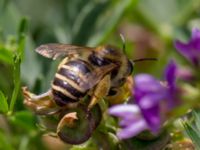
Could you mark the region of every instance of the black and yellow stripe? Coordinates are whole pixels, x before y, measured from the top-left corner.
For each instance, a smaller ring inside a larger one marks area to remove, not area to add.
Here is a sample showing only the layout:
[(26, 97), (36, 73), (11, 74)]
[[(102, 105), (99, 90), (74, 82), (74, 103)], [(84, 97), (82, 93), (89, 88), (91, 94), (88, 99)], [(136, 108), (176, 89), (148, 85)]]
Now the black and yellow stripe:
[[(101, 46), (103, 47), (98, 47), (93, 51), (91, 51), (81, 57), (75, 57), (67, 58), (69, 57), (64, 58), (62, 62), (59, 64), (57, 72), (54, 79), (52, 83), (52, 92), (56, 103), (61, 106), (66, 104), (70, 102), (78, 102), (80, 98), (84, 97), (90, 89), (87, 88), (90, 87), (91, 77), (95, 80), (95, 77), (99, 78), (98, 73), (103, 76), (110, 73), (111, 77), (111, 88), (117, 88), (123, 85), (126, 80), (126, 77), (132, 73), (133, 67), (128, 59), (122, 52), (118, 51), (115, 47), (109, 46)], [(112, 70), (106, 72), (106, 71), (102, 69), (101, 73), (94, 71), (101, 71), (101, 67), (103, 68), (114, 63), (116, 67)], [(109, 95), (115, 94), (115, 90), (110, 90)]]
[(59, 67), (52, 84), (52, 91), (54, 98), (54, 99), (58, 105), (64, 105), (70, 102), (75, 102), (79, 101), (79, 99), (85, 96), (87, 92), (87, 89), (84, 89), (79, 86), (81, 82), (89, 82), (85, 79), (85, 75), (86, 75), (92, 71), (93, 67), (83, 60), (77, 59), (76, 59), (77, 60), (72, 60), (65, 63), (62, 63), (62, 66)]
[[(63, 81), (63, 80), (56, 77), (53, 82), (53, 87), (56, 87), (57, 89), (57, 90), (61, 91), (71, 98), (74, 99), (79, 98), (85, 95), (84, 94), (84, 93), (80, 91), (71, 85), (70, 84), (69, 82)], [(60, 88), (57, 88), (58, 87)]]
[(65, 65), (63, 65), (62, 68), (60, 68), (56, 74), (57, 75), (58, 74), (65, 77), (66, 78), (73, 81), (74, 82), (78, 85), (80, 82), (81, 79), (78, 75), (77, 77), (77, 73), (72, 70), (70, 70), (72, 69), (67, 66), (65, 68)]
[(52, 93), (54, 97), (54, 99), (57, 105), (58, 104), (60, 106), (66, 105), (68, 103), (73, 103), (78, 101), (79, 100), (72, 99), (64, 94), (63, 92), (59, 91), (55, 90), (57, 89), (52, 89)]
[(92, 70), (93, 69), (89, 63), (83, 60), (79, 59), (75, 60), (73, 60), (66, 63), (65, 66), (67, 66), (73, 68), (74, 71), (77, 71), (83, 74), (90, 73)]

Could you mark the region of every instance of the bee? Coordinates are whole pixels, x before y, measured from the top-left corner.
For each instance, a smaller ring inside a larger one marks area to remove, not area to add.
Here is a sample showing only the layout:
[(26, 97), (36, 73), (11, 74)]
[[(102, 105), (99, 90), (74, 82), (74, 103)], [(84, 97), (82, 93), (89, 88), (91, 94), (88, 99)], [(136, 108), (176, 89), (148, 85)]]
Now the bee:
[[(66, 44), (45, 44), (36, 48), (36, 52), (45, 57), (54, 59), (63, 58), (59, 64), (53, 80), (51, 84), (51, 88), (46, 92), (40, 95), (36, 95), (30, 92), (27, 87), (22, 87), (24, 98), (24, 104), (33, 111), (44, 119), (44, 115), (46, 120), (45, 126), (54, 130), (59, 138), (65, 142), (72, 144), (80, 144), (89, 138), (92, 132), (100, 122), (101, 118), (101, 111), (97, 103), (103, 98), (108, 99), (111, 104), (114, 104), (120, 102), (124, 99), (124, 89), (127, 77), (130, 76), (133, 70), (133, 64), (121, 50), (115, 47), (108, 45), (96, 47), (95, 48), (78, 46)], [(80, 103), (86, 96), (89, 97), (89, 104)], [(79, 135), (79, 138), (73, 137), (73, 135)], [(77, 134), (69, 134), (72, 132), (77, 132)], [(79, 120), (78, 126), (73, 124), (77, 124), (77, 120)], [(81, 123), (83, 127), (79, 127)], [(74, 130), (74, 126), (77, 128)]]
[[(102, 113), (98, 103), (103, 97), (112, 104), (122, 103), (126, 98), (130, 96), (130, 83), (133, 84), (131, 75), (133, 71), (133, 63), (126, 55), (123, 51), (113, 46), (109, 45), (94, 47), (87, 47), (65, 44), (45, 44), (36, 48), (36, 52), (43, 56), (54, 60), (62, 57), (62, 59), (58, 66), (53, 80), (51, 84), (51, 88), (46, 92), (38, 95), (30, 92), (27, 87), (23, 87), (24, 103), (27, 107), (40, 116), (41, 120), (43, 120), (44, 124), (48, 129), (53, 130), (60, 139), (69, 144), (80, 144), (87, 140), (100, 122)], [(89, 99), (89, 103), (85, 104), (84, 98), (86, 97)], [(150, 58), (148, 59), (139, 59), (134, 61), (149, 60), (154, 60)]]
[(73, 103), (77, 102), (87, 95), (87, 94), (91, 96), (90, 104), (89, 104), (88, 108), (92, 108), (102, 97), (111, 96), (117, 95), (118, 89), (120, 89), (126, 81), (127, 77), (132, 73), (133, 69), (133, 64), (122, 51), (113, 46), (108, 45), (104, 46), (100, 46), (95, 48), (78, 46), (65, 44), (45, 44), (47, 45), (42, 45), (35, 50), (43, 56), (49, 58), (56, 59), (59, 57), (64, 57), (64, 58), (59, 65), (51, 86), (51, 91), (53, 99), (58, 106), (65, 106), (66, 104)]

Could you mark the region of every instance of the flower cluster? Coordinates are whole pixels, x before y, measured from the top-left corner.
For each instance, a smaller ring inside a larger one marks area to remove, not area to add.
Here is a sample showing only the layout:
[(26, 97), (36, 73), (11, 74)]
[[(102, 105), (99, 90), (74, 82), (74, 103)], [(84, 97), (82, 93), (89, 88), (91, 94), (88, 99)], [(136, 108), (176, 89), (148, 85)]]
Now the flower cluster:
[[(142, 74), (138, 75), (134, 78), (133, 97), (135, 104), (118, 105), (114, 106), (109, 109), (110, 114), (121, 118), (120, 125), (123, 128), (116, 134), (120, 139), (124, 139), (132, 137), (144, 130), (149, 130), (155, 134), (159, 132), (161, 125), (164, 120), (163, 119), (164, 116), (161, 116), (161, 108), (162, 110), (162, 114), (172, 109), (176, 105), (177, 99), (175, 94), (177, 89), (175, 82), (176, 82), (175, 74), (176, 72), (176, 66), (172, 60), (167, 67), (165, 72), (166, 83), (162, 83), (150, 75), (146, 74)], [(165, 111), (162, 109), (162, 105), (166, 105), (168, 106)]]

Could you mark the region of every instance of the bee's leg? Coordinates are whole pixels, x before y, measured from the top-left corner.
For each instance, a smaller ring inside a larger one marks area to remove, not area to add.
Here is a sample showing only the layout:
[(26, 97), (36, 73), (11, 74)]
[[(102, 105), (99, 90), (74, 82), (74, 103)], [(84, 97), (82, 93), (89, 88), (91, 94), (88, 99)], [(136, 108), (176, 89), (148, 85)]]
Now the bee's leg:
[(115, 88), (111, 88), (107, 96), (106, 97), (106, 98), (112, 106), (113, 105), (120, 104), (126, 101), (130, 98), (133, 93), (132, 92), (132, 88), (134, 84), (133, 82), (133, 78), (131, 76), (127, 78), (125, 84), (124, 84), (120, 87)]
[(123, 86), (118, 88), (113, 88), (108, 92), (113, 94), (106, 96), (106, 98), (109, 102), (112, 106), (113, 105), (120, 104), (124, 102), (130, 97), (131, 93), (131, 92), (128, 88), (127, 90), (127, 86)]
[(95, 88), (93, 92), (93, 94), (91, 98), (90, 102), (88, 106), (88, 109), (90, 109), (100, 100), (107, 95), (110, 88), (110, 75), (107, 75), (101, 80), (100, 81)]
[(30, 92), (27, 87), (23, 87), (22, 89), (24, 97), (24, 104), (30, 109), (36, 113), (40, 115), (48, 115), (53, 114), (59, 111), (60, 109), (54, 102), (52, 96), (51, 90), (50, 90), (45, 93), (38, 95), (36, 95)]

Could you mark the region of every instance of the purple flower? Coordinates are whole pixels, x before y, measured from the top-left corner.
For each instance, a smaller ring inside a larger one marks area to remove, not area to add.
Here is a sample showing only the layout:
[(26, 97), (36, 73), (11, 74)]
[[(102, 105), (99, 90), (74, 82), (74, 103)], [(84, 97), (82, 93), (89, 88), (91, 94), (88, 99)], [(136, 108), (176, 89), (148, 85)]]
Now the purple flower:
[(176, 85), (176, 81), (177, 69), (178, 69), (176, 64), (172, 59), (168, 64), (165, 70), (165, 79), (167, 82), (167, 86), (168, 90), (166, 90), (167, 94), (168, 106), (168, 108), (172, 108), (176, 105), (175, 103), (177, 102), (177, 98), (176, 97), (178, 89)]
[(175, 41), (175, 46), (179, 53), (180, 53), (196, 66), (200, 66), (200, 30), (196, 28), (193, 28), (191, 38), (187, 43), (184, 43), (178, 40)]
[(114, 106), (109, 109), (109, 114), (122, 118), (119, 124), (120, 125), (122, 129), (117, 133), (117, 135), (120, 139), (124, 139), (132, 137), (136, 135), (145, 130), (149, 130), (153, 132), (151, 133), (157, 134), (161, 126), (160, 105), (160, 101), (164, 100), (166, 96), (166, 87), (162, 86), (159, 81), (152, 77), (152, 76), (145, 74), (140, 74), (135, 77), (135, 81), (133, 90), (135, 102), (135, 104), (119, 105)]
[(160, 84), (160, 82), (151, 76), (146, 74), (142, 74), (135, 77), (135, 84), (133, 90), (135, 94), (134, 96), (135, 102), (140, 108), (141, 111), (148, 125), (152, 132), (156, 133), (159, 131), (161, 122), (160, 115), (160, 101), (165, 99), (166, 95), (166, 88)]
[[(146, 74), (142, 74), (135, 76), (133, 90), (133, 96), (135, 104), (128, 104), (124, 105), (124, 104), (114, 106), (109, 109), (109, 114), (113, 115), (121, 119), (119, 125), (121, 126), (121, 130), (116, 134), (120, 139), (124, 139), (132, 137), (136, 135), (145, 130), (149, 130), (154, 134), (158, 133), (165, 118), (165, 114), (177, 105), (177, 90), (176, 81), (177, 67), (174, 61), (170, 61), (166, 68), (165, 73), (166, 84), (161, 84), (161, 82), (150, 75)], [(167, 107), (163, 108), (164, 103)]]
[(117, 136), (121, 139), (125, 139), (130, 138), (138, 134), (144, 130), (149, 128), (145, 120), (142, 115), (140, 110), (138, 106), (133, 104), (128, 104), (124, 105), (123, 104), (121, 105), (116, 105), (110, 108), (109, 110), (109, 114), (116, 116), (121, 118), (121, 120), (119, 124), (122, 128), (117, 134)]

